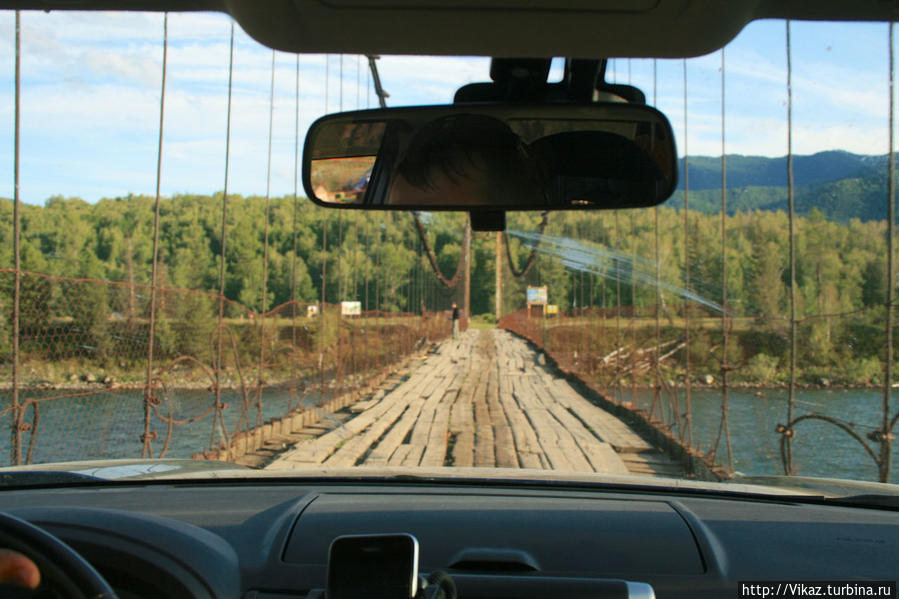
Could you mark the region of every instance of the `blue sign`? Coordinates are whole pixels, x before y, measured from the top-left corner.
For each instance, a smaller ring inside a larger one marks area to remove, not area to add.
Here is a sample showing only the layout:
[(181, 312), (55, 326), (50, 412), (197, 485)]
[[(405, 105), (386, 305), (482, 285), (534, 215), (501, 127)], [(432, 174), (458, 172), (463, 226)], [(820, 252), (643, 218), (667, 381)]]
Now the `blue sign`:
[(538, 287), (528, 286), (526, 292), (526, 302), (529, 304), (542, 304), (544, 305), (548, 303), (548, 288), (545, 286)]

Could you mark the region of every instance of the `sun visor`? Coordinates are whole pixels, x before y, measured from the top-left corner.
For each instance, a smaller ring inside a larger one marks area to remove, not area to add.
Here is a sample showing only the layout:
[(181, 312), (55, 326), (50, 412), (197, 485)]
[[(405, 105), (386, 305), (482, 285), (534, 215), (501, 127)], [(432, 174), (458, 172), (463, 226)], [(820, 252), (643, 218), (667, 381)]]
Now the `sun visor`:
[(311, 53), (365, 53), (539, 57), (554, 56), (591, 57), (623, 56), (666, 57), (694, 56), (709, 53), (726, 44), (753, 18), (757, 0), (506, 0), (270, 0), (224, 0), (226, 7), (248, 34), (263, 44), (284, 51)]

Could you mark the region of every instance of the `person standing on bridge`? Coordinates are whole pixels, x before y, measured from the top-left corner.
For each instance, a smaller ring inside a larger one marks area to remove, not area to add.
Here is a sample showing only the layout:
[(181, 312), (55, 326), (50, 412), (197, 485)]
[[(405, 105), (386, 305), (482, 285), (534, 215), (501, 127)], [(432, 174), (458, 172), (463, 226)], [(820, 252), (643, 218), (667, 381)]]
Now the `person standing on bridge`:
[(459, 335), (459, 324), (460, 312), (458, 307), (456, 303), (452, 303), (452, 335), (453, 339), (457, 339)]

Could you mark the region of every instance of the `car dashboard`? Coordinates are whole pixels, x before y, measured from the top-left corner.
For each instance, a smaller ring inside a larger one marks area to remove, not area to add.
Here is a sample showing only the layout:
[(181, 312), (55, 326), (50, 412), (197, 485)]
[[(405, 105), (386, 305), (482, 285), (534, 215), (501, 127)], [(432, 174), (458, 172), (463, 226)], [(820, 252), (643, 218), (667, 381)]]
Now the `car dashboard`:
[(162, 481), (12, 490), (0, 492), (0, 509), (39, 525), (71, 545), (99, 570), (123, 599), (148, 597), (195, 598), (294, 599), (319, 596), (326, 583), (328, 548), (334, 537), (347, 534), (409, 532), (420, 541), (420, 572), (446, 571), (451, 575), (462, 598), (615, 597), (651, 596), (649, 584), (656, 597), (734, 597), (741, 582), (781, 580), (893, 580), (899, 560), (899, 516), (895, 511), (804, 503), (794, 498), (728, 497), (713, 493), (603, 488), (573, 485), (320, 480), (292, 481)]

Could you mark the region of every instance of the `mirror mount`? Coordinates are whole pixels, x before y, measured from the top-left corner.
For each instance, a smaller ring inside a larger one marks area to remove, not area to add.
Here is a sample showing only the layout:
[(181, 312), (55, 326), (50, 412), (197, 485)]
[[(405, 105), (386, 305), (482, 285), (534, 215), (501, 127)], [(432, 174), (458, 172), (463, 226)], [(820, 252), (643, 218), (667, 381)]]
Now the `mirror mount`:
[(580, 104), (590, 104), (610, 97), (633, 104), (646, 104), (645, 94), (635, 86), (610, 83), (606, 81), (607, 59), (566, 59), (563, 80), (558, 83), (547, 83), (551, 63), (551, 59), (507, 58), (492, 58), (490, 72), (491, 82), (468, 84), (456, 91), (454, 104), (481, 102)]
[(552, 59), (508, 58), (492, 58), (490, 68), (490, 82), (468, 84), (458, 89), (454, 97), (454, 104), (477, 102), (542, 103), (550, 100), (552, 96), (558, 94), (558, 84), (547, 84)]
[(470, 211), (470, 216), (471, 230), (478, 232), (501, 232), (506, 230), (506, 215), (505, 211)]

